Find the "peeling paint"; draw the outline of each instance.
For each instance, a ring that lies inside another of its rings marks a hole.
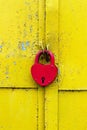
[[[19,48],[20,49],[24,51],[28,48],[27,47],[31,46],[30,45],[30,42],[28,41],[24,42],[19,42],[18,46]]]
[[[28,40],[26,43],[26,46],[29,46],[30,44],[30,42]]]
[[[2,52],[2,45],[0,45],[0,52]]]
[[[16,61],[14,61],[13,64],[16,65]]]
[[[25,45],[24,43],[20,44],[22,45],[22,50],[26,50]]]

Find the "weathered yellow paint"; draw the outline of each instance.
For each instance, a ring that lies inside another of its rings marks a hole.
[[[87,96],[87,50],[87,6],[87,2],[86,0],[80,1],[82,0],[60,0],[59,7],[59,91],[58,95],[59,101],[59,110],[58,114],[59,118],[59,130],[87,130],[87,100],[86,102]]]
[[[8,2],[5,0],[0,0],[0,62],[0,122],[0,129],[5,130],[28,130],[26,129],[33,130],[82,130],[87,129],[87,107],[86,103],[87,91],[87,79],[86,75],[87,71],[87,42],[87,25],[87,4],[86,0],[81,1],[77,0],[41,0],[8,0]],[[35,54],[46,45],[49,45],[48,48],[50,50],[54,53],[55,57],[56,64],[59,68],[59,78],[55,80],[52,84],[45,88],[42,88],[33,81],[30,71],[31,67],[34,62]],[[59,87],[59,95],[58,92],[58,85]]]
[[[38,86],[38,105],[37,103],[38,107],[38,122],[37,120],[38,124],[38,130],[45,130],[45,89],[42,87]],[[42,1],[39,1],[39,7],[38,5],[39,10],[38,14],[39,18],[39,27],[38,25],[39,29],[39,37],[38,41],[40,49],[41,49],[45,46],[43,44],[45,40],[45,16],[44,18],[45,12],[45,7],[44,9],[45,5],[45,1],[44,0],[40,0]]]
[[[0,129],[5,130],[16,130],[14,129],[21,130],[44,130],[44,124],[45,120],[44,113],[44,90],[37,85],[33,80],[31,76],[30,70],[32,65],[34,62],[35,55],[38,51],[40,49],[39,45],[39,41],[43,41],[44,27],[44,16],[43,18],[44,12],[44,1],[32,0],[21,0],[17,1],[13,0],[8,0],[8,2],[5,1],[7,0],[1,0],[0,3],[0,56],[0,107]],[[1,87],[5,87],[5,89],[3,88]],[[15,88],[13,89],[10,88]],[[24,88],[29,88],[27,89]]]
[[[0,0],[0,87],[30,87],[34,88],[36,87],[31,77],[30,69],[33,62],[33,59],[37,51],[35,48],[35,43],[37,43],[38,39],[38,23],[39,25],[38,18],[38,0],[15,0],[8,0],[8,2],[5,1],[7,0]]]
[[[58,11],[57,0],[55,0],[54,5],[52,0],[47,1],[41,0],[42,1],[34,0],[21,0],[17,1],[13,0],[8,0],[8,2],[5,1],[7,0],[0,0],[0,55],[0,102],[1,100],[0,107],[0,129],[7,130],[15,130],[15,129],[19,130],[23,130],[27,129],[32,130],[42,130],[47,129],[45,130],[50,130],[54,128],[57,129],[57,107],[58,103],[57,94],[58,91],[57,78],[54,83],[46,89],[42,88],[36,84],[33,80],[31,76],[30,70],[32,65],[34,62],[35,55],[38,51],[38,50],[43,48],[44,46],[49,44],[49,48],[55,55],[56,60],[56,64],[58,64],[58,51],[57,47],[58,39],[58,21],[54,21],[56,20],[54,19],[58,17]],[[50,112],[54,113],[51,116]],[[54,107],[56,108],[54,111]],[[54,49],[53,47],[54,44]],[[56,118],[55,116],[56,113]]]
[[[44,97],[45,95],[44,91],[45,93],[44,88],[40,88],[39,86],[38,91],[38,95],[37,108],[38,108],[37,111],[37,129],[40,130],[44,130],[45,128],[45,100]]]
[[[57,66],[58,64],[58,0],[46,0],[46,44],[49,44],[49,49],[54,53],[55,57],[55,62]],[[45,88],[45,130],[58,130],[58,83],[57,78],[52,84]]]
[[[59,130],[87,130],[87,92],[83,91],[82,92],[80,91],[81,92],[77,91],[73,92],[68,91],[66,92],[60,92],[59,95],[59,116],[58,114],[59,118]]]
[[[77,0],[60,0],[59,11],[59,65],[60,71],[59,88],[62,89],[87,89],[87,52],[87,12],[87,1],[85,0],[81,1]]]
[[[0,89],[0,130],[23,130],[27,129],[32,130],[36,130],[37,128],[37,91],[36,89],[32,90],[33,89],[29,90],[25,90],[17,89],[16,90],[12,89]]]

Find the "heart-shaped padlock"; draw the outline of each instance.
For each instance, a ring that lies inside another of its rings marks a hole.
[[[55,65],[54,55],[49,51],[47,50],[43,50],[45,51],[41,51],[36,55],[35,62],[31,69],[31,73],[33,78],[39,85],[44,87],[48,85],[54,81],[57,75],[58,71],[58,69]],[[50,56],[50,63],[48,64],[43,64],[39,63],[39,59],[42,54],[44,54],[45,53]]]

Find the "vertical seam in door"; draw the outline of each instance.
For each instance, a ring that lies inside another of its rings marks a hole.
[[[38,14],[37,27],[37,43],[39,43],[39,0],[37,0],[37,8]],[[38,90],[37,92],[37,130],[40,128],[38,128],[39,118],[38,120],[39,116],[39,105],[38,94]]]
[[[46,46],[46,0],[44,0],[44,42]],[[45,98],[46,100],[45,93],[45,87],[44,90],[44,130],[46,129],[46,127],[45,122],[46,124],[45,119],[45,108],[46,110],[45,101],[46,101]]]
[[[60,40],[59,41],[60,37],[59,39],[60,31],[60,0],[58,0],[58,64],[60,62],[59,59],[59,50],[60,52],[59,48]],[[59,130],[59,93],[58,95],[58,130]],[[59,83],[58,85],[58,89],[59,89]],[[58,92],[59,92],[60,91],[58,91]]]
[[[47,45],[46,44],[46,0],[40,0],[42,1],[38,0],[37,0],[38,2],[37,1],[38,7],[38,14],[39,18],[38,21],[38,25],[37,32],[39,32],[38,38],[37,41],[39,43],[41,39],[42,44],[45,44],[43,46]],[[38,100],[39,95],[39,91],[38,89],[37,98],[37,130],[39,130],[39,126],[38,122],[39,124],[39,118],[38,120],[39,116],[38,118],[39,112],[39,98]],[[44,127],[43,125],[44,129],[45,130],[45,88],[43,88],[44,95],[43,100],[43,107],[44,105],[43,112],[44,115],[43,116],[44,120],[43,118],[43,123]],[[41,23],[44,25],[42,25],[41,26],[43,26],[43,30],[41,31],[44,31],[43,34],[43,36],[39,36],[42,35],[42,34],[40,34],[41,29],[40,31],[40,20],[41,20],[40,17],[42,17],[42,21],[43,20]],[[44,9],[40,10],[40,4],[42,5],[43,4],[42,8],[43,6],[43,8]],[[40,12],[41,11],[43,11],[44,15],[41,16]],[[40,87],[39,85],[38,87]],[[40,3],[40,2],[41,2],[42,3]],[[40,39],[40,37],[41,37],[41,38]]]
[[[38,130],[38,118],[39,112],[38,111],[39,107],[38,96],[38,90],[37,93],[37,130]]]

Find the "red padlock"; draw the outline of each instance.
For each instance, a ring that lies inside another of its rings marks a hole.
[[[58,73],[58,69],[55,65],[55,61],[54,56],[50,51],[46,50],[42,51],[41,51],[36,55],[35,62],[31,69],[31,73],[33,78],[39,85],[44,87],[48,85],[54,81]],[[39,63],[39,59],[42,54],[44,54],[45,53],[50,56],[50,64],[43,64]]]

